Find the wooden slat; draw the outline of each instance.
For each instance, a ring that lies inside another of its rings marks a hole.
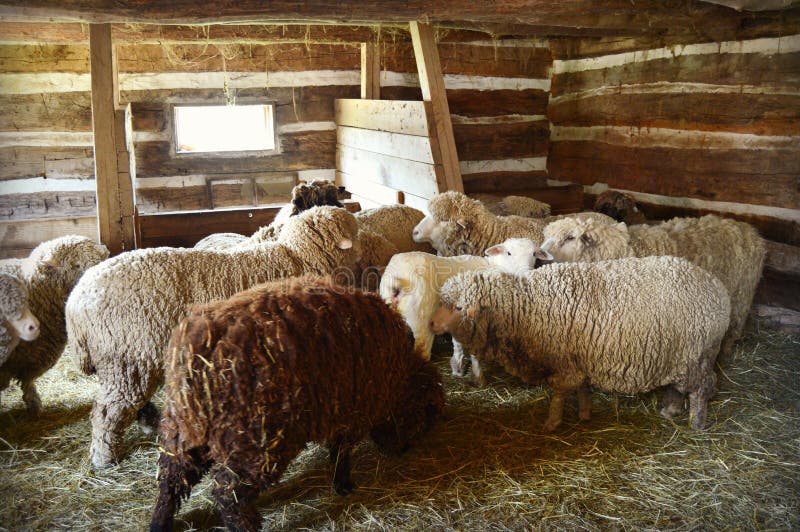
[[[548,172],[544,171],[524,171],[526,172],[512,171],[485,172],[470,174],[463,174],[464,185],[466,193],[479,192],[504,192],[508,194],[514,194],[516,190],[547,187]]]
[[[90,217],[52,220],[54,219],[24,221],[0,222],[0,258],[20,257],[27,256],[33,248],[42,242],[62,236],[75,234],[97,239],[98,237],[96,217]]]
[[[336,184],[340,186],[344,186],[348,191],[355,195],[366,198],[378,203],[386,205],[403,203],[404,193],[395,189],[378,184],[356,176],[337,171],[336,174]]]
[[[373,43],[361,43],[361,99],[367,99],[376,100],[380,99],[380,53],[377,45]]]
[[[335,121],[337,125],[422,136],[428,136],[428,125],[425,108],[422,102],[345,99],[336,99],[335,104]]]
[[[516,90],[493,90],[458,89],[446,91],[451,114],[469,117],[495,116],[516,114],[539,115],[546,114],[548,107],[548,95],[546,91],[534,89]],[[417,87],[383,86],[381,90],[382,98],[389,100],[406,100],[413,101],[422,99],[421,89]]]
[[[134,192],[134,183],[136,178],[135,157],[133,146],[132,118],[130,105],[129,104],[115,111],[115,126],[118,169],[116,189],[115,206],[118,210],[119,219],[116,224],[121,240],[122,250],[135,249],[134,222],[134,209],[135,205]]]
[[[7,73],[60,72],[83,73],[89,72],[89,48],[85,45],[0,45],[0,72]]]
[[[424,197],[431,197],[438,192],[436,166],[374,153],[346,146],[339,146],[337,150],[337,161],[336,168],[342,172],[385,186]]]
[[[360,149],[376,153],[430,164],[434,164],[429,138],[416,136],[343,126],[338,126],[337,131],[337,144]]]
[[[0,115],[0,131],[31,131],[92,132],[91,121],[90,92],[67,92],[65,93],[49,93],[18,95],[0,95],[0,107],[3,111]]]
[[[96,216],[95,191],[73,191],[45,192],[38,192],[15,194],[6,194],[0,193],[0,220],[7,221],[15,221],[37,219],[70,218],[75,217]]]
[[[92,178],[94,174],[93,148],[61,148],[39,147],[15,147],[13,148],[0,148],[0,180],[33,177],[37,176],[55,179],[62,178]]]
[[[429,101],[431,105],[427,108],[430,129],[432,119],[433,126],[430,130],[431,144],[435,161],[437,156],[436,148],[441,157],[442,170],[444,177],[444,189],[439,182],[439,191],[452,190],[464,192],[456,148],[439,55],[431,25],[411,21],[410,28],[424,102]]]
[[[403,203],[409,206],[421,211],[426,214],[429,214],[428,207],[429,198],[422,197],[412,194],[408,193],[404,193],[404,199]]]
[[[214,211],[193,211],[139,215],[137,219],[138,231],[141,236],[140,247],[155,247],[159,246],[190,247],[209,234],[224,232],[233,232],[249,236],[261,227],[270,224],[281,207],[263,207],[256,208],[229,209]],[[357,202],[345,201],[345,207],[351,212],[357,212],[361,208]]]
[[[770,269],[800,278],[800,247],[785,244],[778,242],[767,241],[767,254],[765,266]]]
[[[453,128],[456,143],[462,161],[496,159],[525,158],[529,157],[546,156],[549,149],[550,126],[546,120],[540,121],[502,123],[494,124],[455,124]]]

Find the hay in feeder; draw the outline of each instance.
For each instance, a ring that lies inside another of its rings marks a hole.
[[[333,494],[326,450],[312,445],[296,459],[278,487],[264,494],[258,503],[267,527],[278,529],[460,529],[503,530],[569,528],[664,529],[799,529],[800,521],[800,340],[754,324],[749,327],[747,337],[720,370],[720,389],[709,405],[708,429],[702,433],[688,430],[686,415],[675,424],[661,418],[656,394],[621,398],[595,393],[592,421],[579,424],[574,400],[567,406],[563,425],[551,436],[540,433],[549,402],[546,389],[525,386],[496,368],[489,368],[487,387],[480,389],[449,375],[448,352],[433,355],[445,378],[449,401],[443,421],[400,458],[383,457],[370,442],[362,444],[353,454],[354,494],[344,498]],[[39,382],[45,413],[34,420],[24,411],[17,388],[4,391],[0,417],[0,529],[142,529],[148,525],[156,494],[157,444],[133,427],[126,433],[125,457],[118,467],[94,472],[87,458],[90,433],[89,414],[97,382],[78,373],[67,356]],[[178,513],[177,529],[201,529],[220,525],[210,497],[210,479],[204,479]]]

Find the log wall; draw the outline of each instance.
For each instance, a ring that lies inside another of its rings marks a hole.
[[[360,42],[376,42],[381,56],[381,97],[387,99],[421,99],[410,36],[402,29],[383,30],[361,27],[288,26],[238,26],[202,27],[113,25],[122,104],[131,103],[136,157],[136,193],[139,212],[148,213],[228,207],[284,201],[297,179],[334,178],[336,137],[333,100],[359,97]],[[95,214],[88,39],[88,26],[78,24],[28,25],[21,23],[0,23],[0,168],[0,224],[53,220],[96,234],[89,221]],[[506,182],[519,189],[545,185],[549,130],[546,114],[552,58],[547,41],[532,38],[492,41],[486,33],[466,31],[439,32],[439,48],[462,171],[467,191],[494,190]],[[174,155],[171,110],[174,103],[225,103],[232,100],[238,103],[275,102],[280,149],[278,154],[261,156]],[[0,241],[0,256],[24,254],[27,248],[16,235],[13,250]]]

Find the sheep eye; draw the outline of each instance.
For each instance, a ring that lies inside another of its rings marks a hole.
[[[461,312],[462,311],[462,307],[460,306],[456,306],[454,307],[457,312]]]
[[[398,297],[400,293],[401,290],[398,288],[394,288],[393,291],[393,295],[394,297]]]
[[[508,251],[506,252],[507,256],[511,256],[511,253],[512,252]]]
[[[565,241],[570,241],[575,239],[575,236],[571,235],[568,235],[565,239]]]

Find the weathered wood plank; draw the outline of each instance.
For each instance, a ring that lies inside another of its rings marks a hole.
[[[444,181],[438,183],[439,191],[452,190],[464,192],[461,176],[458,154],[455,142],[439,55],[431,25],[412,21],[410,25],[410,29],[423,100],[430,103],[426,107],[432,152],[436,162],[441,164]]]
[[[441,63],[441,71],[446,74],[479,75],[485,76],[508,77],[537,78],[547,79],[553,61],[549,48],[526,46],[513,47],[473,46],[455,43],[438,43],[437,47]],[[417,72],[412,45],[406,41],[392,44],[385,44],[382,48],[382,63],[385,70],[397,72]]]
[[[329,44],[284,43],[271,45],[249,44],[237,44],[213,45],[203,44],[172,44],[168,45],[154,44],[123,44],[117,46],[119,72],[132,73],[165,72],[216,72],[220,71],[237,72],[290,72],[324,70],[358,70],[360,63],[360,51],[357,43]]]
[[[262,174],[267,171],[283,171],[312,170],[322,168],[333,168],[335,164],[336,132],[332,131],[307,131],[280,135],[281,153],[273,155],[244,157],[238,156],[225,157],[197,155],[174,155],[171,151],[171,143],[166,141],[138,142],[135,149],[136,156],[137,176],[141,178],[167,176],[190,175],[228,174],[234,177],[241,174]]]
[[[361,99],[380,99],[380,52],[377,45],[373,43],[366,43],[361,43],[361,67]]]
[[[800,52],[775,54],[737,53],[690,55],[632,63],[614,67],[553,75],[551,86],[551,95],[556,96],[604,86],[632,85],[659,82],[680,83],[702,83],[722,85],[747,85],[792,87],[796,90],[800,83]]]
[[[0,258],[21,257],[27,256],[32,249],[42,242],[62,236],[75,234],[97,239],[98,235],[96,216],[91,217],[67,219],[52,219],[25,221],[0,221]]]
[[[605,125],[622,125],[643,128],[667,128],[685,130],[725,131],[763,135],[800,135],[800,92],[796,95],[731,93],[637,94],[610,94],[552,103],[547,110],[548,119],[556,125],[584,126]]]
[[[422,102],[347,99],[338,99],[335,103],[335,121],[338,125],[428,137],[428,125],[425,108]]]
[[[800,202],[797,177],[800,173],[800,158],[794,157],[790,150],[774,150],[766,152],[759,150],[700,150],[665,148],[635,148],[588,141],[552,142],[548,159],[548,171],[552,179],[579,182],[586,185],[605,183],[614,188],[671,196],[696,198],[706,200],[756,204],[796,209]]]
[[[0,220],[7,221],[13,221],[37,219],[83,217],[96,215],[95,195],[94,191],[62,191],[58,192],[42,191],[43,192],[16,194],[0,194]]]
[[[38,44],[34,45],[0,45],[0,73],[57,72],[82,73],[89,72],[89,48],[85,45],[61,45]]]
[[[508,115],[515,114],[542,115],[546,113],[548,106],[548,92],[536,89],[514,90],[488,90],[459,89],[446,91],[451,114],[471,117]],[[382,98],[389,100],[401,100],[418,101],[422,99],[421,90],[417,87],[383,86],[381,90]]]
[[[0,95],[0,108],[4,110],[0,115],[0,131],[42,131],[91,132],[91,108],[89,92],[69,92],[65,93],[50,93],[19,95]]]
[[[431,197],[438,192],[436,169],[434,165],[378,154],[346,146],[338,146],[336,153],[336,167],[339,171],[362,178],[369,181],[395,189],[425,197]]]
[[[518,158],[540,156],[546,156],[549,148],[549,125],[547,121],[538,121],[534,122],[521,122],[502,124],[457,124],[453,126],[456,145],[461,160],[477,160]]]
[[[421,211],[426,214],[429,214],[428,207],[429,198],[425,198],[412,194],[408,193],[404,193],[403,204]]]
[[[516,190],[546,187],[548,175],[546,170],[540,171],[516,172],[508,171],[461,174],[464,181],[465,191],[469,193],[484,192],[504,192],[512,195]]]
[[[90,178],[94,176],[93,150],[89,148],[61,148],[39,147],[11,147],[7,148],[0,148],[0,183],[4,180],[34,177],[38,176],[56,179],[61,178]]]
[[[765,263],[765,267],[783,273],[800,278],[800,247],[777,242],[767,241],[767,255]]]
[[[359,176],[352,175],[337,171],[336,174],[336,184],[344,187],[351,193],[381,204],[386,205],[402,203],[404,193],[395,189],[369,181]]]
[[[371,152],[430,164],[434,164],[429,138],[425,137],[350,127],[346,126],[337,126],[337,141],[339,145],[362,149]]]

